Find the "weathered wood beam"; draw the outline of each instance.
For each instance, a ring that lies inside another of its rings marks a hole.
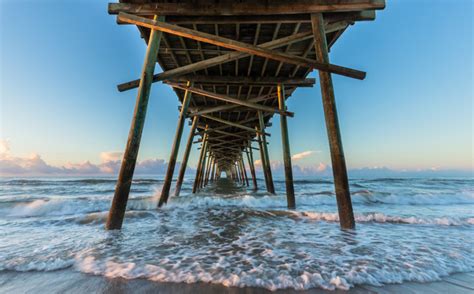
[[[201,3],[197,2],[187,3],[153,3],[141,4],[119,3],[109,3],[108,8],[109,15],[124,12],[140,15],[181,15],[188,16],[192,15],[201,16],[245,15],[280,15],[300,14],[332,12],[357,11],[371,9],[381,9],[385,8],[385,0],[379,0],[294,0],[290,1],[280,0],[272,0],[271,4],[262,1],[225,3]]]
[[[197,71],[232,61],[249,56],[249,54],[240,52],[231,52],[223,55],[201,61],[157,74],[153,76],[153,82],[156,82]],[[293,43],[303,41],[312,38],[312,31],[308,31],[274,40],[258,45],[263,48],[273,49]],[[137,88],[140,80],[135,80],[120,84],[117,87],[120,92],[132,89]]]
[[[203,90],[193,87],[188,87],[173,83],[167,83],[174,88],[192,92],[193,93],[211,98],[222,101],[251,108],[267,112],[276,113],[280,114],[280,115],[293,117],[294,113],[287,111],[281,111],[280,109],[267,106],[250,102],[244,100],[240,100],[235,98],[224,95]]]
[[[134,112],[126,146],[112,202],[107,219],[106,226],[107,230],[121,229],[125,213],[134,172],[139,150],[141,138],[145,122],[147,109],[151,88],[152,79],[162,35],[160,31],[152,31],[150,37],[143,66]],[[155,16],[156,20],[164,20],[164,17]]]
[[[195,110],[196,108],[191,109],[191,111],[195,111],[191,113],[190,112],[189,116],[196,116],[209,113],[215,112],[219,112],[231,110],[239,108],[240,107],[232,104],[224,104],[226,105],[222,105],[206,108],[199,108],[196,112]],[[272,99],[274,99],[277,97],[274,95],[267,95],[263,96],[247,100],[245,101],[255,103],[264,101]]]
[[[249,150],[245,153],[247,154],[247,158],[249,165],[251,173],[253,185],[255,190],[259,189],[258,188],[255,169],[254,163],[253,154],[251,143],[251,141],[249,141],[248,145],[250,145],[246,148]]]
[[[240,128],[250,132],[256,132],[260,134],[267,134],[259,131],[256,131],[252,128],[238,123],[226,120],[216,117],[209,115],[201,115],[201,117],[211,120],[217,121],[217,122],[231,126],[238,128]]]
[[[200,156],[198,162],[198,166],[197,164],[195,179],[193,185],[192,193],[196,193],[199,184],[199,180],[201,169],[202,169],[203,161],[205,156],[206,146],[206,142],[207,134],[205,133],[203,137],[203,145],[201,149]],[[207,125],[206,128],[207,130]]]
[[[175,136],[172,147],[168,164],[167,170],[163,184],[162,191],[158,205],[159,208],[168,201],[170,189],[177,158],[183,130],[184,125],[186,117],[187,110],[191,100],[191,91],[186,89],[185,92],[176,130]],[[187,87],[192,87],[193,83],[188,81]]]
[[[259,23],[263,24],[286,23],[311,23],[310,16],[307,14],[286,14],[282,15],[260,15],[256,16],[252,15],[228,16],[171,16],[167,17],[167,22],[175,24],[254,24]],[[325,19],[328,19],[332,21],[341,20],[361,21],[374,20],[375,18],[375,10],[364,10],[362,11],[341,12],[333,13],[334,12],[324,14]]]
[[[331,75],[323,71],[319,71],[320,82],[326,126],[328,135],[331,157],[336,195],[341,228],[345,229],[355,229],[355,223],[351,199],[346,165],[339,125],[333,84]],[[323,23],[323,17],[320,13],[311,15],[312,24],[312,28],[314,35],[316,56],[319,61],[324,62],[329,62],[329,57],[326,36]]]
[[[320,62],[302,57],[276,51],[234,40],[175,25],[138,16],[131,14],[120,12],[118,16],[119,20],[137,25],[146,27],[153,30],[157,30],[178,36],[187,38],[234,50],[283,62],[316,69],[357,79],[364,79],[366,75],[365,72],[328,63]]]
[[[199,118],[198,117],[194,117],[190,132],[188,138],[187,144],[183,155],[183,158],[180,169],[176,184],[175,192],[175,196],[179,196],[181,189],[184,177],[186,170],[189,157],[192,145],[192,141],[194,137]]]
[[[287,205],[289,209],[293,209],[296,207],[295,198],[292,167],[291,161],[290,142],[288,134],[288,127],[286,117],[281,116],[280,120],[281,126],[281,135],[282,141],[283,157],[285,172],[286,195],[287,197]],[[285,102],[285,92],[284,85],[280,84],[277,86],[279,107],[281,109],[286,109]]]
[[[226,84],[249,85],[259,85],[265,86],[278,84],[280,83],[291,86],[306,87],[312,87],[317,81],[313,78],[298,78],[276,77],[264,77],[242,76],[220,76],[212,75],[214,76],[202,75],[186,75],[168,80],[165,80],[174,83],[181,83],[191,81],[197,84]]]
[[[265,158],[266,163],[265,167],[268,179],[268,192],[275,194],[275,190],[273,180],[271,168],[271,162],[269,156],[266,138],[265,134],[260,134],[262,144],[261,148],[263,148],[263,154]],[[264,133],[265,127],[264,118],[262,113],[258,111],[259,125],[259,130]]]

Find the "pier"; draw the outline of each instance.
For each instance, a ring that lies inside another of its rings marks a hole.
[[[193,188],[194,193],[218,179],[222,173],[239,183],[257,189],[265,188],[270,194],[275,194],[267,137],[271,136],[267,129],[274,115],[280,115],[281,144],[285,174],[287,205],[290,210],[297,206],[294,192],[288,122],[295,115],[286,106],[287,101],[298,87],[314,87],[317,81],[307,76],[314,70],[319,71],[319,80],[328,138],[341,229],[354,229],[355,225],[343,147],[338,118],[332,74],[360,80],[365,78],[366,72],[330,63],[329,50],[347,29],[358,22],[375,20],[376,11],[385,7],[385,0],[251,0],[234,1],[216,0],[163,1],[127,0],[108,4],[109,14],[116,15],[118,25],[136,25],[147,46],[142,72],[140,78],[117,85],[119,91],[137,90],[136,104],[115,191],[106,225],[106,229],[121,229],[123,222],[147,111],[148,100],[161,98],[150,96],[152,83],[160,82],[173,88],[181,104],[173,144],[158,206],[166,205],[169,199],[173,177],[186,121],[191,124],[176,184],[174,196],[179,196],[193,143],[200,144],[200,153]],[[265,183],[265,187],[257,187],[254,159],[260,155]],[[164,70],[154,75],[156,63]]]

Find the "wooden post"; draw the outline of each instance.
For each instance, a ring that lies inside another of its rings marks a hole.
[[[264,133],[265,127],[263,116],[262,112],[260,110],[258,113],[260,128],[260,130],[262,133],[261,137],[262,139],[263,150],[264,156],[266,160],[266,166],[268,178],[268,192],[275,194],[275,191],[272,176],[271,168],[271,164],[268,152],[266,137]]]
[[[260,135],[257,132],[257,135],[256,135],[259,146],[260,155],[260,159],[262,167],[262,171],[264,175],[265,182],[267,190],[268,192],[269,190],[269,185],[267,172],[266,165],[266,160],[263,148],[263,143]],[[255,128],[258,129],[257,125]]]
[[[162,34],[161,32],[152,30],[150,36],[140,81],[134,112],[126,146],[116,186],[114,195],[106,224],[106,230],[121,229],[125,212],[138,154],[142,134],[145,120],[153,75]],[[163,21],[164,17],[155,16],[155,20],[159,20]]]
[[[244,161],[242,156],[240,159],[241,168],[243,172],[243,174],[247,188],[249,186],[249,182],[245,166]]]
[[[247,157],[249,164],[250,169],[253,183],[254,189],[256,190],[258,189],[256,175],[254,164],[253,153],[251,144],[249,141],[249,148],[247,148]]]
[[[204,178],[208,161],[208,143],[206,139],[205,152],[203,157],[203,161],[199,178],[198,185],[198,186],[201,190],[203,187]]]
[[[191,98],[191,91],[185,91],[182,105],[179,117],[176,131],[171,153],[167,169],[167,172],[164,181],[161,196],[158,205],[160,207],[165,203],[167,203],[169,196],[170,189],[177,158],[178,153],[184,125],[188,108]],[[193,83],[189,82],[187,84],[188,87],[192,87]]]
[[[321,89],[326,125],[329,141],[337,202],[341,228],[346,229],[351,229],[355,228],[355,224],[347,174],[346,166],[339,126],[334,91],[331,74],[323,71],[319,71]],[[319,62],[329,62],[329,58],[326,37],[324,29],[323,17],[321,13],[311,14],[312,29],[314,36],[316,57]]]
[[[193,118],[193,121],[189,135],[186,147],[180,169],[177,181],[176,183],[175,196],[179,196],[181,189],[185,173],[187,166],[187,164],[192,145],[192,140],[193,142],[195,130],[197,126],[199,118],[197,116]]]
[[[287,200],[287,205],[289,209],[294,209],[296,205],[295,202],[294,188],[292,168],[291,159],[291,155],[289,142],[287,121],[286,116],[280,116],[281,130],[282,136],[282,143],[283,155],[285,171],[285,177]],[[284,85],[279,84],[277,87],[278,94],[279,110],[286,109],[285,102],[285,92]]]
[[[206,140],[208,135],[206,132],[203,136],[203,141],[199,159],[198,162],[197,168],[196,169],[196,173],[195,180],[194,180],[192,193],[196,193],[199,183],[199,176],[201,169],[202,165],[203,157],[205,154],[205,146],[207,142],[207,140]],[[206,125],[206,131],[208,127]]]
[[[214,158],[210,153],[209,155],[209,159],[206,172],[204,180],[204,186],[208,186],[207,185],[209,181],[209,177]]]
[[[213,182],[214,182],[215,178],[215,166],[216,168],[215,156],[214,158],[212,168],[212,170],[210,176],[210,181]]]

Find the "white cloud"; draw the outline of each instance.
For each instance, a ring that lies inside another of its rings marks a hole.
[[[310,156],[311,155],[315,153],[319,153],[321,151],[309,150],[308,151],[304,151],[293,155],[291,158],[296,161]]]
[[[1,158],[8,155],[10,151],[10,148],[9,141],[5,139],[0,139],[0,158]]]
[[[101,161],[105,163],[107,162],[120,161],[122,160],[123,152],[117,151],[111,151],[107,152],[101,152],[100,155]]]

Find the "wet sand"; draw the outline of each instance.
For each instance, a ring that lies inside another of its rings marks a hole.
[[[286,290],[269,291],[265,289],[248,287],[244,288],[227,287],[217,284],[195,283],[191,284],[181,283],[165,283],[139,279],[130,280],[118,278],[111,279],[106,277],[89,275],[71,270],[60,270],[48,272],[20,272],[6,271],[0,273],[0,293],[118,293],[165,293],[219,294],[223,293],[234,294],[248,294],[253,293],[257,294],[278,293],[298,294],[315,293],[436,293],[444,294],[474,293],[474,273],[455,274],[444,278],[440,281],[427,283],[418,283],[410,282],[377,287],[366,285],[361,285],[346,291],[341,290],[329,291],[318,289],[312,289],[304,291]]]

